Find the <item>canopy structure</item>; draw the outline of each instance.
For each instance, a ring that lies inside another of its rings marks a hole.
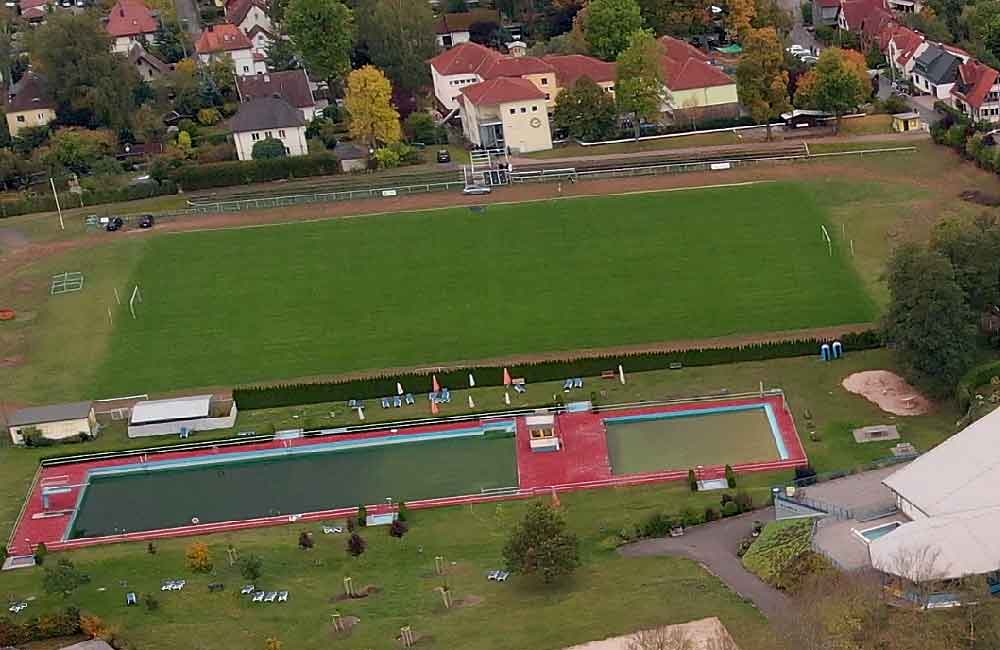
[[[131,424],[136,425],[209,417],[212,395],[199,395],[187,397],[171,399],[145,401],[137,403],[133,408],[131,420]]]

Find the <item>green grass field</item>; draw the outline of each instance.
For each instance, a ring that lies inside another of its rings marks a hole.
[[[804,189],[793,184],[771,183],[749,186],[490,206],[485,214],[456,209],[270,227],[170,235],[150,239],[132,277],[144,291],[137,321],[130,318],[126,304],[119,309],[109,352],[96,377],[105,394],[249,382],[497,356],[730,335],[869,321],[876,310],[840,250],[830,256],[820,230],[827,217]]]
[[[517,487],[518,481],[513,437],[497,438],[468,437],[316,453],[267,460],[230,462],[207,466],[95,477],[85,491],[70,537],[106,536],[122,530],[136,531],[185,526],[196,516],[203,523],[210,523],[325,510],[382,502],[387,496],[399,501],[477,494],[483,489]]]
[[[769,421],[763,409],[737,411],[623,422],[608,421],[606,425],[609,456],[613,473],[619,475],[694,468],[700,465],[736,464],[744,462],[776,460],[778,455]]]

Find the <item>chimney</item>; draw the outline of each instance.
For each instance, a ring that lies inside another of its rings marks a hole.
[[[266,83],[270,83],[270,76],[264,73],[263,80]]]
[[[120,17],[124,18],[125,17],[125,13],[123,7],[122,7],[119,9]]]

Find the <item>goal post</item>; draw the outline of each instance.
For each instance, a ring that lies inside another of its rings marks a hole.
[[[832,240],[826,227],[826,226],[821,224],[821,231],[823,239],[827,244],[829,254],[832,258]]]
[[[142,303],[142,297],[139,285],[136,284],[131,295],[129,302],[130,311],[133,319],[137,318],[135,307],[136,303]]]

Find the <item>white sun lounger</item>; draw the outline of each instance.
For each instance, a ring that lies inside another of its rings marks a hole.
[[[275,601],[277,599],[278,593],[276,592],[268,592],[264,598],[264,602],[270,603]]]
[[[287,591],[280,591],[282,592],[278,592],[277,601],[278,602],[287,602],[289,594],[289,592]]]
[[[500,571],[494,570],[495,571],[490,571],[487,575],[487,579],[490,580],[496,580],[498,575],[500,574]]]
[[[338,526],[337,527],[323,526],[321,531],[325,534],[339,534],[343,533],[343,528]]]
[[[174,581],[172,588],[173,590],[177,590],[178,591],[183,589],[186,584],[186,580],[177,580],[179,581]]]
[[[259,592],[255,592],[252,598],[252,602],[262,602],[266,596],[265,592],[261,591],[257,591]]]
[[[510,575],[510,572],[502,571],[504,572],[499,572],[496,578],[497,583],[498,582],[503,582],[507,580]]]
[[[240,594],[243,595],[249,595],[254,593],[255,589],[255,585],[246,585],[241,589]]]

